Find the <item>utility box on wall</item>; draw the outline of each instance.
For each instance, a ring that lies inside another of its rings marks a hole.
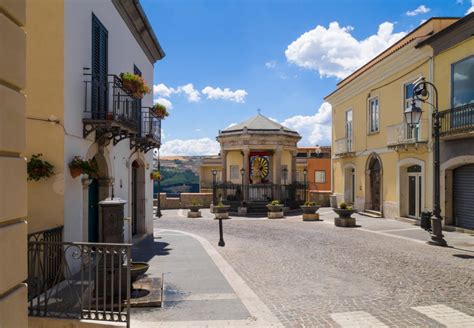
[[[107,198],[99,203],[100,210],[99,235],[99,242],[106,243],[124,243],[124,207],[127,202],[125,200],[118,198]]]

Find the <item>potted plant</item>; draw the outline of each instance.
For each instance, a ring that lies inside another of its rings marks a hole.
[[[169,112],[168,112],[166,107],[163,105],[159,103],[155,103],[151,109],[156,116],[161,119],[165,119],[168,115],[169,117]]]
[[[277,200],[273,200],[273,201],[265,206],[269,209],[268,216],[269,219],[278,218],[282,218],[284,217],[283,210],[284,205],[282,204]]]
[[[346,203],[342,202],[339,206],[338,208],[334,208],[333,210],[338,216],[335,220],[335,224],[336,226],[345,227],[352,227],[356,225],[356,219],[350,216],[353,214],[357,212],[357,210],[353,209],[352,206],[347,205]]]
[[[188,217],[193,217],[193,218],[197,217],[201,217],[201,214],[200,209],[203,207],[196,199],[192,200],[191,205],[187,205],[187,207],[190,211],[188,213]]]
[[[31,159],[27,162],[27,172],[28,176],[27,180],[39,181],[39,180],[48,178],[54,175],[54,166],[48,162],[40,159],[40,157],[43,155],[40,153],[36,154],[32,154]]]
[[[139,99],[143,98],[144,95],[151,92],[150,86],[149,88],[144,79],[139,75],[127,72],[125,72],[120,74],[120,78],[122,81],[122,87],[133,97]]]
[[[300,206],[303,212],[303,221],[315,221],[319,220],[319,214],[315,212],[317,212],[321,206],[316,204],[317,203],[308,201],[303,204],[305,205]]]
[[[221,200],[218,204],[213,207],[216,218],[217,219],[228,219],[229,217],[228,213],[230,208],[230,205],[224,205]]]
[[[161,174],[160,172],[155,170],[150,173],[150,179],[154,181],[157,181],[161,179]]]
[[[84,160],[79,156],[74,156],[72,160],[69,164],[69,166],[70,172],[72,177],[75,178],[82,174],[86,174],[90,177],[96,177],[98,171],[96,163],[92,160]]]

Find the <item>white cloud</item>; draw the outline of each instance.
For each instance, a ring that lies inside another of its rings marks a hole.
[[[164,106],[168,109],[172,109],[173,107],[171,101],[165,98],[159,97],[161,98],[154,99],[154,103],[159,103]]]
[[[237,125],[239,123],[232,123],[228,125],[225,129],[232,127]]]
[[[470,14],[470,13],[474,12],[474,0],[471,0],[471,7],[467,10],[466,15]]]
[[[184,140],[180,139],[176,139],[167,141],[161,146],[160,151],[161,156],[182,155],[196,156],[199,155],[215,155],[219,153],[220,147],[219,143],[215,140],[208,138],[203,138],[199,139],[188,139]]]
[[[266,61],[265,65],[267,68],[272,69],[276,67],[277,62],[275,60],[271,60],[267,62]]]
[[[377,34],[368,37],[362,40],[357,40],[351,33],[353,29],[351,26],[341,27],[338,22],[331,22],[328,28],[318,25],[316,28],[305,33],[289,45],[285,52],[288,62],[293,63],[301,67],[317,71],[321,77],[332,77],[343,78],[351,73],[404,36],[406,32],[393,33],[394,28],[393,23],[385,22],[379,25]]]
[[[183,92],[186,94],[187,98],[188,101],[193,102],[198,102],[201,100],[201,96],[199,91],[194,89],[194,87],[192,83],[188,83],[188,84],[181,86],[178,88],[179,92]]]
[[[425,6],[425,5],[421,5],[415,9],[411,11],[407,11],[406,14],[408,16],[415,16],[419,14],[423,14],[428,13],[431,9]]]
[[[241,89],[240,89],[233,91],[228,88],[220,89],[222,88],[215,88],[208,86],[205,87],[205,88],[200,91],[207,96],[207,99],[220,99],[232,101],[237,103],[241,103],[245,102],[245,97],[247,96],[247,92],[245,90]]]
[[[178,92],[179,91],[173,88],[169,87],[168,88],[165,84],[161,83],[157,85],[154,85],[153,88],[153,93],[155,96],[166,97],[168,98],[173,94]]]
[[[324,101],[314,115],[308,116],[299,115],[288,118],[281,123],[283,125],[299,132],[303,138],[301,144],[314,145],[318,144],[323,145],[331,145],[331,122],[332,108],[330,104]]]

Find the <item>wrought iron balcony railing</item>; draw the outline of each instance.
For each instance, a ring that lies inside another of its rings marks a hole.
[[[114,139],[114,144],[134,133],[138,133],[140,128],[141,116],[140,100],[133,97],[125,90],[122,84],[122,80],[116,75],[108,75],[106,80],[100,77],[86,72],[84,76],[85,89],[84,106],[85,106],[83,123],[84,122],[83,134],[85,138],[93,131],[99,132],[100,135],[106,134],[112,134]]]
[[[450,136],[457,136],[466,134],[474,132],[474,103],[464,105],[446,110],[440,112],[440,125],[441,123],[440,135],[445,137]]]
[[[393,125],[387,127],[387,145],[390,147],[408,145],[413,144],[426,143],[428,140],[428,120],[421,120],[420,123],[415,126],[411,126],[406,123],[402,123]]]
[[[28,310],[30,316],[48,317],[105,321],[126,323],[128,328],[130,324],[131,260],[131,244],[86,243],[57,241],[46,238],[47,234],[43,234],[36,238],[30,238],[28,242]]]
[[[335,141],[335,155],[339,156],[348,155],[353,153],[353,139],[351,138],[343,138]]]
[[[142,151],[147,152],[152,149],[160,147],[161,143],[161,119],[149,108],[146,107],[141,109],[141,115],[142,119],[139,133],[134,136],[131,140],[130,148],[135,148]]]

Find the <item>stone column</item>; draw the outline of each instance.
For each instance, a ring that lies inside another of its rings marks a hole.
[[[222,149],[221,151],[222,169],[222,182],[226,182],[227,180],[227,151]]]
[[[27,199],[27,175],[26,162],[22,154],[26,148],[25,114],[26,110],[25,96],[20,90],[25,90],[26,82],[26,36],[25,32],[26,10],[26,1],[0,1],[0,24],[1,38],[0,85],[0,97],[1,101],[0,116],[0,219],[0,291],[0,327],[28,327],[27,306],[27,287],[24,282],[27,278],[27,223],[26,219],[28,206]]]
[[[249,183],[250,175],[250,165],[249,161],[250,157],[250,150],[248,147],[243,149],[243,155],[244,153],[243,160],[243,167],[245,171],[244,178],[244,184],[248,184]]]
[[[275,151],[274,164],[275,168],[274,181],[275,184],[280,185],[281,183],[281,173],[282,175],[281,168],[281,163],[282,151],[282,147],[280,146],[278,146]]]
[[[291,183],[292,183],[296,182],[296,178],[297,174],[296,175],[297,170],[296,161],[296,157],[297,153],[296,150],[291,152],[292,157],[291,164]]]

